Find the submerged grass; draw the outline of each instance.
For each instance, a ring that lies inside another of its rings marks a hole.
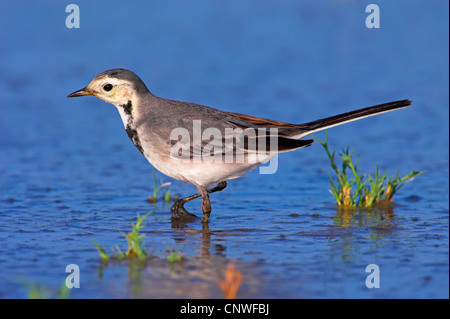
[[[182,245],[181,244],[178,248],[169,250],[169,254],[167,258],[167,260],[172,266],[176,263],[180,261],[184,258],[184,254],[181,250]]]
[[[148,202],[152,203],[156,203],[158,200],[158,198],[161,198],[164,202],[169,203],[176,200],[179,196],[172,196],[171,191],[171,187],[170,189],[171,182],[160,182],[159,186],[158,187],[158,182],[156,178],[155,170],[153,170],[153,178],[154,186],[153,195],[148,197]],[[162,195],[159,195],[160,192],[162,192]]]
[[[92,241],[96,247],[102,261],[107,262],[111,260],[137,260],[142,261],[152,257],[153,251],[149,253],[148,249],[145,245],[144,239],[145,235],[140,232],[145,225],[144,221],[151,213],[141,216],[138,213],[136,223],[132,225],[131,231],[127,233],[121,232],[127,241],[127,248],[125,252],[117,245],[112,250],[112,255],[109,255],[102,246],[93,239]],[[181,250],[182,244],[175,249],[168,249],[168,257],[165,259],[172,265],[184,258],[184,254]]]
[[[58,291],[54,291],[46,287],[44,287],[34,282],[28,282],[24,283],[28,286],[28,299],[69,299],[70,297],[70,289],[66,286],[65,282],[61,285]]]
[[[97,249],[102,260],[106,262],[112,259],[118,260],[129,259],[133,259],[144,260],[149,256],[148,249],[144,247],[144,239],[145,235],[140,233],[140,231],[144,225],[144,220],[152,213],[149,213],[142,216],[138,214],[136,223],[132,225],[132,230],[128,233],[122,233],[126,239],[127,243],[127,249],[124,253],[118,245],[116,245],[115,250],[113,249],[111,257],[95,240],[92,240]]]
[[[327,142],[328,132],[326,132],[324,143],[317,138],[313,138],[322,145],[328,156],[332,168],[336,174],[336,185],[330,173],[330,178],[329,182],[331,188],[330,192],[334,197],[340,207],[371,207],[380,204],[384,204],[393,202],[394,194],[407,183],[413,180],[415,176],[420,175],[426,171],[413,171],[403,177],[399,177],[398,170],[395,176],[387,177],[387,169],[382,175],[377,166],[374,174],[359,174],[357,168],[359,160],[359,155],[354,162],[353,158],[354,150],[350,151],[348,146],[339,153],[342,163],[342,169],[338,168],[335,159],[336,151],[330,152]],[[352,177],[348,175],[350,170]]]

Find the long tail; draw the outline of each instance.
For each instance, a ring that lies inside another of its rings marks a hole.
[[[273,120],[237,113],[227,113],[247,122],[263,127],[270,128],[278,128],[279,135],[288,139],[299,139],[319,131],[350,122],[375,115],[392,111],[410,106],[412,102],[406,99],[364,108],[326,118],[301,124],[295,124]],[[298,145],[303,147],[310,145]],[[304,141],[309,143],[310,141]]]
[[[368,117],[392,111],[410,106],[412,102],[409,100],[400,100],[360,109],[330,117],[306,123],[296,125],[293,127],[280,128],[280,133],[286,134],[291,138],[299,139],[319,131]]]
[[[389,112],[398,109],[407,107],[411,105],[411,100],[402,100],[398,101],[392,102],[364,108],[334,116],[302,124],[302,126],[306,126],[308,129],[308,134],[309,134],[335,126],[347,123],[353,121],[372,116],[379,114]]]

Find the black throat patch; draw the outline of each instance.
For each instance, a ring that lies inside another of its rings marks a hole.
[[[137,130],[133,128],[129,125],[126,126],[126,131],[130,139],[137,148],[143,155],[144,153],[144,151],[138,135]]]
[[[120,105],[123,107],[124,111],[127,115],[131,117],[132,115],[132,104],[131,99],[130,101],[129,99],[127,104]]]
[[[144,151],[136,129],[134,128],[133,127],[133,119],[134,121],[132,114],[132,101],[128,99],[128,103],[126,104],[121,105],[126,115],[128,115],[128,122],[126,127],[126,131],[128,136],[133,143],[142,154],[144,154]]]

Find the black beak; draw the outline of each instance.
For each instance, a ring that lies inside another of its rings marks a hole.
[[[68,98],[72,97],[76,97],[83,96],[92,95],[92,92],[86,87],[84,88],[79,90],[72,93],[67,96]]]

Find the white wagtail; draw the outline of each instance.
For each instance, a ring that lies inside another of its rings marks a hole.
[[[226,187],[228,180],[239,178],[252,169],[279,153],[290,151],[312,145],[313,140],[299,140],[302,138],[318,131],[363,118],[409,106],[412,101],[402,100],[369,107],[302,124],[294,124],[241,114],[227,112],[197,104],[160,98],[151,93],[141,79],[131,71],[124,69],[112,69],[99,74],[84,88],[68,95],[70,97],[93,95],[116,106],[119,112],[127,133],[132,142],[154,167],[162,173],[175,179],[195,185],[199,193],[179,200],[171,208],[173,219],[194,217],[184,207],[185,203],[198,197],[202,197],[203,222],[207,222],[211,211],[209,193],[220,191]],[[255,151],[250,146],[260,145],[261,141],[272,141],[275,135],[276,150],[268,152],[261,152],[267,156],[254,157]],[[222,136],[231,136],[234,144],[230,147],[224,139],[220,139],[221,144],[211,138],[211,133],[216,133]],[[244,155],[244,161],[223,161],[231,149],[232,156]],[[202,132],[211,129],[207,134],[200,135],[200,141],[196,141],[195,134],[196,123]],[[192,138],[183,139],[182,132],[188,132]],[[253,130],[257,134],[251,135],[241,133]],[[245,140],[243,144],[236,145],[238,139]],[[253,138],[257,143],[249,142]]]

